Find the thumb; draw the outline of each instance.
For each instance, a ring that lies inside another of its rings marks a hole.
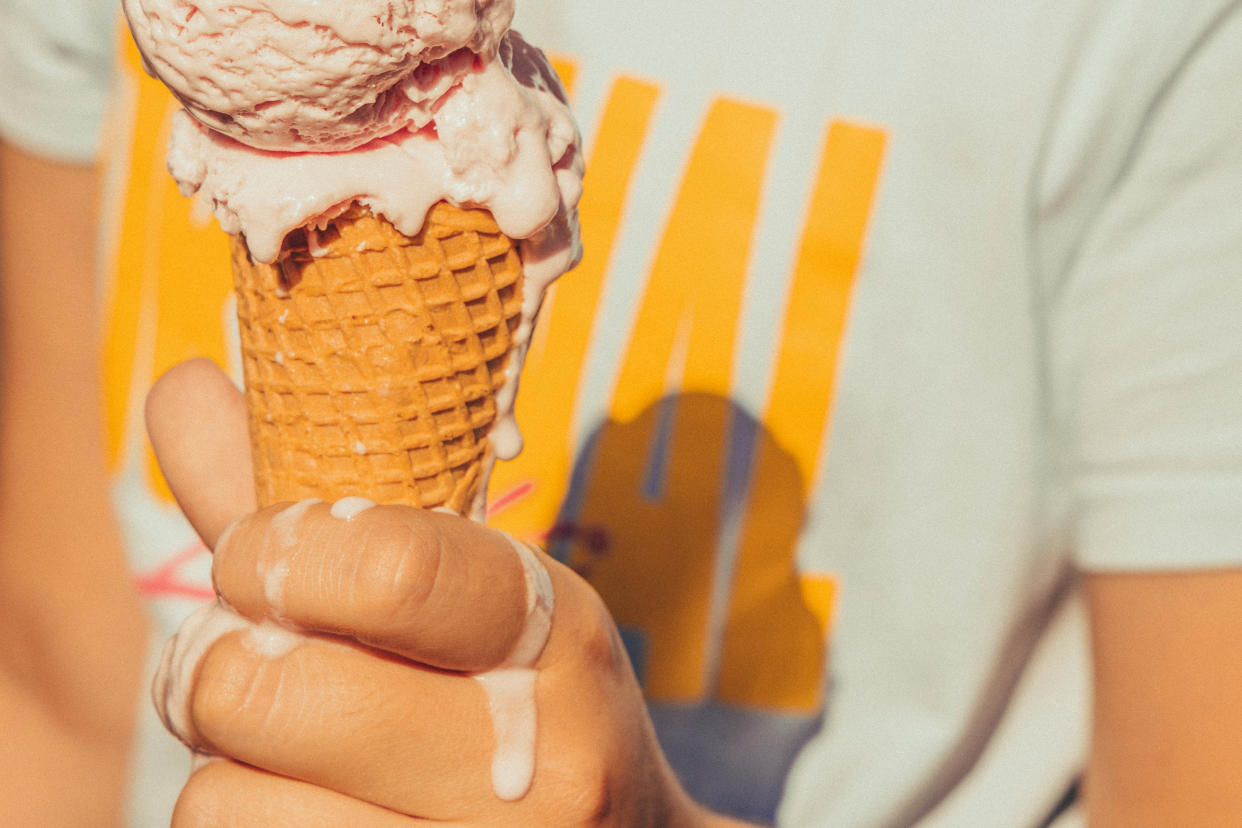
[[[213,548],[220,535],[232,522],[256,509],[246,410],[243,396],[223,372],[209,359],[197,359],[175,366],[155,383],[146,400],[146,421],[148,434],[160,467],[182,511],[207,546]]]

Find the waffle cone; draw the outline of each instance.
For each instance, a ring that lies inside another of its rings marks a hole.
[[[352,208],[324,229],[291,232],[276,264],[254,263],[241,237],[233,237],[232,257],[257,496],[260,506],[315,497],[329,501],[353,495],[426,508],[443,506],[465,514],[475,506],[490,463],[488,433],[497,418],[496,393],[503,384],[521,311],[522,269],[516,249],[486,211],[461,209],[442,202],[431,209],[420,233],[409,238],[365,209]]]

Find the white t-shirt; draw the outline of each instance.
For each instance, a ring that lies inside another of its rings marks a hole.
[[[698,799],[741,816],[793,825],[1041,825],[1081,771],[1087,726],[1087,658],[1072,572],[1234,566],[1242,562],[1242,328],[1242,95],[1242,13],[1222,0],[1181,3],[1175,12],[1138,0],[943,4],[793,3],[525,1],[515,26],[557,58],[570,82],[589,157],[583,216],[587,258],[550,299],[518,403],[528,451],[493,479],[494,523],[546,542],[594,583],[617,616],[668,755]],[[153,611],[168,627],[191,608],[207,567],[173,508],[156,495],[132,403],[118,405],[118,498]],[[135,796],[156,814],[186,770],[154,758],[171,747],[151,729]],[[135,334],[109,357],[132,367],[132,400],[161,367],[159,336]],[[174,301],[135,291],[168,312],[135,315],[135,330],[179,324]],[[119,296],[137,274],[113,273]],[[224,304],[202,310],[219,330]]]
[[[5,0],[0,7],[0,135],[15,143],[62,160],[81,161],[94,157],[113,67],[114,38],[119,17],[116,4],[94,0],[67,0],[48,3],[37,0]]]

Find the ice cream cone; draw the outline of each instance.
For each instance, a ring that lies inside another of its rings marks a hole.
[[[260,506],[315,497],[331,501],[350,495],[426,508],[444,506],[466,515],[476,507],[490,459],[487,435],[498,415],[494,397],[504,382],[522,307],[522,265],[512,240],[503,235],[487,211],[461,209],[442,202],[431,209],[420,233],[409,238],[365,209],[354,206],[323,229],[291,232],[275,264],[254,263],[241,236],[233,236],[232,255],[257,496]]]

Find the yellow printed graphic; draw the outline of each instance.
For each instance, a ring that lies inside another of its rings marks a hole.
[[[162,182],[163,158],[160,143],[170,101],[157,84],[145,77],[131,39],[124,37],[119,50],[125,59],[123,69],[126,79],[137,87],[133,132],[129,145],[126,186],[121,206],[123,243],[119,247],[118,259],[110,272],[111,279],[108,289],[107,327],[104,332],[104,378],[109,460],[114,467],[120,465],[123,442],[128,428],[129,403],[144,302],[142,273],[146,270],[145,254],[159,242],[148,237],[130,216],[149,212],[148,202],[153,183]]]
[[[131,382],[148,383],[179,361],[205,355],[224,365],[226,356],[221,322],[231,286],[226,238],[213,221],[191,221],[192,202],[180,194],[163,164],[169,119],[178,107],[164,88],[142,72],[133,42],[126,38],[126,71],[137,92],[131,158],[110,298],[111,310],[104,346],[110,454],[119,463],[134,391]],[[169,496],[152,458],[148,457],[154,491]],[[139,332],[155,333],[155,339],[146,342]]]
[[[791,482],[780,479],[794,472],[793,490],[804,490],[813,483],[828,419],[840,347],[887,140],[880,130],[835,121],[829,128],[789,297],[773,387],[765,423],[775,439],[758,441],[752,476],[751,501],[745,514],[724,641],[716,696],[729,703],[806,711],[815,710],[821,695],[824,632],[834,588],[829,581],[808,576],[799,584],[791,561],[802,519],[801,504],[760,504],[761,499],[780,498]],[[796,466],[787,469],[786,456],[792,456]]]
[[[727,400],[739,308],[776,120],[773,110],[722,99],[709,109],[679,191],[640,307],[637,324],[615,391],[611,423],[597,437],[578,521],[581,527],[603,527],[606,552],[590,566],[589,576],[620,624],[644,631],[645,690],[659,700],[694,701],[706,694],[710,596],[731,410]],[[671,360],[685,362],[681,384],[688,392],[659,405]],[[661,455],[666,467],[654,476],[648,462]],[[672,434],[664,447],[657,440],[662,433]]]
[[[886,133],[877,129],[836,121],[829,127],[788,302],[771,400],[765,420],[776,435],[795,455],[804,480],[813,480],[825,430],[823,426],[831,402],[839,349],[843,340],[848,307],[861,256],[867,226],[879,180],[886,141]]]
[[[524,450],[516,461],[496,465],[490,489],[493,500],[534,481],[534,489],[496,514],[495,523],[515,534],[530,536],[545,532],[554,523],[571,467],[571,425],[575,400],[600,296],[621,223],[622,211],[660,92],[651,84],[622,77],[612,85],[588,165],[589,172],[580,210],[585,255],[579,267],[556,283],[546,300],[539,323],[540,334],[529,352],[515,411],[524,436]]]
[[[777,121],[773,110],[723,99],[712,106],[694,151],[651,273],[629,350],[614,395],[613,415],[621,421],[631,420],[664,390],[665,375],[678,333],[688,321],[684,374],[681,379],[684,389],[727,393],[733,366],[733,342],[741,291],[758,214],[766,164]]]
[[[609,422],[597,435],[578,523],[585,535],[574,540],[587,547],[570,561],[600,593],[619,625],[640,631],[643,641],[638,667],[649,699],[685,703],[703,700],[708,692],[709,625],[716,546],[719,534],[720,483],[725,467],[726,448],[723,439],[732,416],[730,402],[721,395],[697,393],[674,396],[648,406],[632,422]],[[658,435],[666,428],[672,435],[662,459],[668,464],[658,492],[644,492]]]
[[[815,618],[820,629],[825,630],[831,629],[837,593],[837,579],[831,576],[807,574],[802,574],[799,579],[799,583],[802,601]]]

